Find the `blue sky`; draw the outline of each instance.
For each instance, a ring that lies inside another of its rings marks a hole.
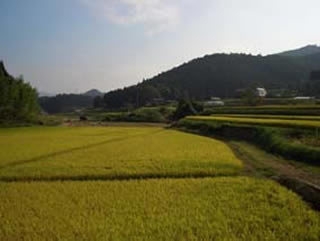
[[[246,0],[106,0],[1,0],[0,9],[0,59],[4,60],[9,72],[15,75],[23,74],[24,78],[39,90],[54,93],[82,92],[92,88],[96,88],[105,91],[134,84],[197,57],[218,52],[237,52],[257,54],[268,54],[304,46],[308,44],[320,44],[320,34],[318,30],[320,1],[316,0],[270,0],[266,1]]]

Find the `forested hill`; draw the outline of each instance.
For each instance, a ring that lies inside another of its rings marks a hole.
[[[292,57],[297,57],[306,56],[314,54],[320,54],[320,47],[316,45],[308,45],[306,46],[298,49],[282,52],[277,55]]]
[[[278,55],[262,56],[257,56],[241,54],[214,54],[193,60],[171,70],[158,75],[137,85],[107,93],[104,98],[106,107],[115,108],[132,104],[143,104],[155,98],[175,99],[179,98],[187,93],[191,98],[198,99],[204,99],[211,96],[226,97],[234,97],[236,94],[236,90],[256,86],[264,87],[268,89],[288,89],[297,90],[303,93],[311,71],[320,69],[320,54],[314,54],[298,57],[290,57]]]
[[[68,112],[79,111],[83,109],[90,108],[94,106],[96,101],[101,102],[101,100],[104,94],[98,90],[97,89],[93,89],[81,94],[60,94],[53,96],[44,96],[39,98],[39,101],[40,105],[44,111],[50,114]]]
[[[0,61],[0,123],[5,123],[9,122],[22,121],[24,122],[34,120],[39,112],[39,106],[37,100],[37,94],[36,89],[32,88],[30,84],[24,82],[23,78],[15,78],[10,75],[6,70],[2,61]]]

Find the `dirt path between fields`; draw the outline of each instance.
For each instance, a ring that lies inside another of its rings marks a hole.
[[[199,132],[190,130],[183,128],[177,128],[177,130],[217,139],[222,141],[229,145],[239,160],[240,159],[244,164],[243,176],[244,175],[260,178],[267,178],[275,181],[301,196],[313,209],[320,211],[320,167],[308,165],[300,162],[287,160],[281,157],[269,153],[254,145],[244,141],[233,141],[222,138],[216,136],[199,134]]]
[[[276,181],[282,185],[285,186],[298,194],[316,210],[320,210],[320,176],[319,169],[315,168],[314,170],[310,167],[307,169],[306,165],[303,166],[296,162],[285,160],[283,158],[270,154],[251,144],[245,142],[231,141],[227,142],[239,159],[242,160],[245,165],[245,169],[244,171],[246,175],[269,178]]]
[[[257,174],[269,177],[276,176],[284,176],[299,179],[309,183],[316,186],[320,186],[320,173],[316,173],[310,170],[306,170],[304,167],[293,161],[289,161],[277,156],[267,153],[254,145],[243,142],[232,141],[228,143],[240,160],[241,159],[245,164],[246,170],[249,173],[253,171]]]

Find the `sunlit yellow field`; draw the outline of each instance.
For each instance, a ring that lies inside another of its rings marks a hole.
[[[303,120],[320,121],[320,116],[316,116],[296,115],[273,115],[255,114],[219,114],[215,115],[212,116],[216,117],[225,117],[244,118],[265,119],[288,120]]]
[[[105,179],[141,177],[171,177],[231,175],[235,175],[242,167],[241,161],[237,159],[227,145],[220,141],[212,139],[161,128],[143,127],[81,127],[75,128],[59,127],[57,128],[42,128],[4,129],[0,130],[0,180],[59,179],[86,179],[90,178]]]
[[[29,240],[34,241],[51,240],[64,241],[145,240],[178,240],[259,241],[263,240],[270,241],[280,240],[287,241],[318,241],[320,236],[320,216],[295,194],[274,182],[241,176],[243,164],[225,143],[217,140],[158,127],[56,127],[52,128],[34,127],[35,128],[0,129],[0,240],[11,241]]]
[[[51,240],[66,240],[71,241],[88,240],[92,241],[115,240],[212,240],[273,241],[277,240],[288,241],[318,241],[320,236],[320,222],[319,215],[313,211],[294,194],[274,182],[240,177],[219,177],[199,179],[176,179],[84,182],[62,182],[0,183],[0,234],[1,240],[11,241],[30,240],[34,241]]]

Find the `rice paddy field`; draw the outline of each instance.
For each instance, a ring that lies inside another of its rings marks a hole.
[[[303,115],[305,116],[310,115],[314,116],[315,115],[320,115],[320,105],[318,104],[298,104],[294,105],[270,105],[248,106],[229,106],[209,108],[207,110],[213,114],[253,114],[253,115],[257,114],[280,115]]]
[[[239,114],[225,114],[221,115],[213,115],[216,116],[228,117],[239,118],[248,118],[267,119],[271,119],[290,120],[305,120],[320,121],[320,116],[303,116],[285,115],[265,115],[261,114],[251,115],[245,114],[247,115]]]
[[[320,109],[320,106],[315,104],[295,104],[293,105],[266,105],[248,106],[228,106],[218,108],[220,109],[254,109],[258,110],[260,109],[264,110],[271,109],[277,110],[278,109],[282,109],[305,110],[311,110]]]
[[[85,180],[89,178],[104,179],[117,179],[156,177],[167,177],[235,175],[242,169],[242,163],[235,156],[226,144],[216,140],[161,128],[149,127],[63,127],[54,128],[48,127],[45,128],[0,129],[0,180],[39,180],[81,179]]]
[[[270,240],[318,240],[320,233],[319,215],[313,212],[292,193],[272,182],[238,177],[222,177],[208,179],[177,179],[103,182],[72,182],[0,184],[1,205],[0,209],[1,217],[0,234],[3,240],[11,241],[22,240],[155,240]]]
[[[303,119],[303,117],[300,119],[288,119],[273,117],[275,118],[266,118],[248,117],[240,116],[242,117],[228,116],[191,116],[189,117],[185,118],[190,120],[209,121],[220,122],[238,124],[261,125],[266,126],[270,126],[292,128],[311,129],[315,129],[320,127],[320,120],[315,119],[311,120],[307,119]]]
[[[170,240],[213,240],[224,241],[249,240],[318,241],[320,237],[320,214],[309,207],[299,196],[276,183],[268,180],[242,176],[243,164],[226,144],[218,140],[157,127],[34,127],[30,128],[20,128],[0,129],[0,240],[11,241],[30,240],[34,241],[47,240]]]

